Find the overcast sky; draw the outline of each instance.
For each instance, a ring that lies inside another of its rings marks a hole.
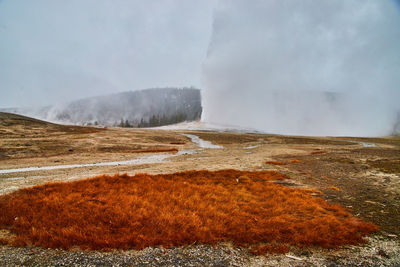
[[[0,107],[29,106],[45,105],[95,95],[154,87],[177,86],[191,86],[200,87],[201,67],[206,55],[211,33],[212,15],[215,1],[160,0],[70,0],[66,1],[56,0],[0,0]]]

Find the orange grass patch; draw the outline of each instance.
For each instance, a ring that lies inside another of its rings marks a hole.
[[[296,159],[292,159],[291,161],[290,159],[290,163],[300,163],[301,161]]]
[[[314,155],[319,154],[323,154],[328,153],[326,151],[322,150],[316,150],[318,151],[314,151],[309,154]]]
[[[280,161],[266,161],[265,164],[276,165],[286,165],[287,163]]]
[[[341,189],[337,187],[333,186],[331,186],[327,188],[333,190],[337,191],[341,191]]]
[[[147,174],[103,176],[77,181],[61,183],[51,183],[17,191],[7,195],[0,196],[0,229],[8,229],[15,235],[8,243],[17,246],[32,245],[44,247],[68,249],[77,246],[83,249],[142,249],[149,246],[162,246],[167,247],[187,245],[195,243],[212,244],[231,241],[235,245],[250,247],[254,253],[279,252],[286,252],[290,246],[317,246],[332,248],[348,244],[356,244],[364,242],[363,236],[378,230],[377,226],[354,217],[340,205],[330,204],[324,200],[311,195],[312,190],[295,189],[276,184],[271,181],[289,179],[286,175],[273,171],[247,171],[231,170],[209,171],[203,170],[182,172],[170,174],[151,175]]]

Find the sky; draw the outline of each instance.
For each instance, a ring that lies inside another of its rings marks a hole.
[[[84,97],[145,88],[172,86],[176,87],[191,86],[200,87],[201,68],[205,57],[211,33],[212,14],[215,1],[157,0],[71,0],[67,1],[55,0],[0,0],[0,107],[37,106],[63,102]]]
[[[343,135],[374,136],[390,134],[396,121],[400,121],[400,0],[205,0],[201,1],[189,0],[68,0],[0,0],[0,107],[44,106],[86,97],[146,88],[195,86],[202,89],[203,120],[214,123],[247,127],[273,133],[308,135]]]

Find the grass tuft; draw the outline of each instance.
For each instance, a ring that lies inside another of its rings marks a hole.
[[[266,161],[265,164],[274,165],[286,165],[287,163],[280,161]]]
[[[327,188],[333,190],[337,191],[341,191],[341,189],[337,187],[333,186],[331,186]]]
[[[131,176],[126,174],[110,176],[104,175],[89,179],[62,183],[51,183],[17,191],[0,197],[0,229],[9,229],[14,236],[8,243],[17,246],[33,245],[43,247],[68,249],[74,247],[93,250],[106,249],[141,249],[151,246],[173,247],[187,245],[195,243],[214,244],[221,242],[231,242],[235,245],[249,247],[255,254],[287,252],[290,246],[336,248],[342,245],[364,243],[363,236],[378,230],[377,226],[354,217],[340,205],[330,204],[323,199],[312,196],[312,191],[285,187],[270,181],[289,179],[286,175],[273,171],[241,171],[232,169],[216,171],[188,171],[170,174],[149,175],[144,173]]]
[[[323,154],[328,153],[326,151],[322,150],[315,150],[317,151],[313,151],[309,154],[314,155]]]

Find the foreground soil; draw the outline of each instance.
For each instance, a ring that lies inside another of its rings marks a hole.
[[[283,266],[336,265],[372,266],[381,265],[394,266],[400,264],[399,226],[400,186],[400,137],[374,138],[332,138],[294,137],[258,134],[188,131],[139,130],[111,128],[107,129],[56,125],[9,115],[0,114],[0,169],[127,160],[149,155],[142,150],[152,150],[156,153],[174,153],[172,150],[198,149],[193,153],[178,155],[156,164],[108,166],[0,174],[0,194],[7,194],[20,189],[55,181],[71,181],[104,174],[127,173],[132,176],[137,173],[162,174],[188,170],[211,170],[234,169],[251,171],[272,170],[288,175],[290,180],[280,181],[282,185],[296,189],[315,189],[322,192],[321,197],[330,203],[337,203],[351,210],[353,216],[376,224],[381,231],[369,239],[367,244],[332,250],[312,248],[302,249],[291,248],[287,255],[253,256],[248,249],[237,247],[224,243],[212,247],[193,245],[173,249],[149,248],[142,251],[87,252],[78,250],[66,251],[41,249],[37,247],[15,248],[5,245],[0,248],[0,265],[6,266],[25,265],[31,266],[44,265],[94,265],[99,264],[121,266],[141,264],[151,266],[166,264],[199,266],[216,265],[279,265]],[[224,149],[199,149],[186,137],[180,134],[185,132],[196,135],[215,144],[222,145]],[[2,229],[0,238],[9,238],[13,233]],[[156,152],[172,148],[171,152]],[[287,257],[291,255],[298,259]]]

